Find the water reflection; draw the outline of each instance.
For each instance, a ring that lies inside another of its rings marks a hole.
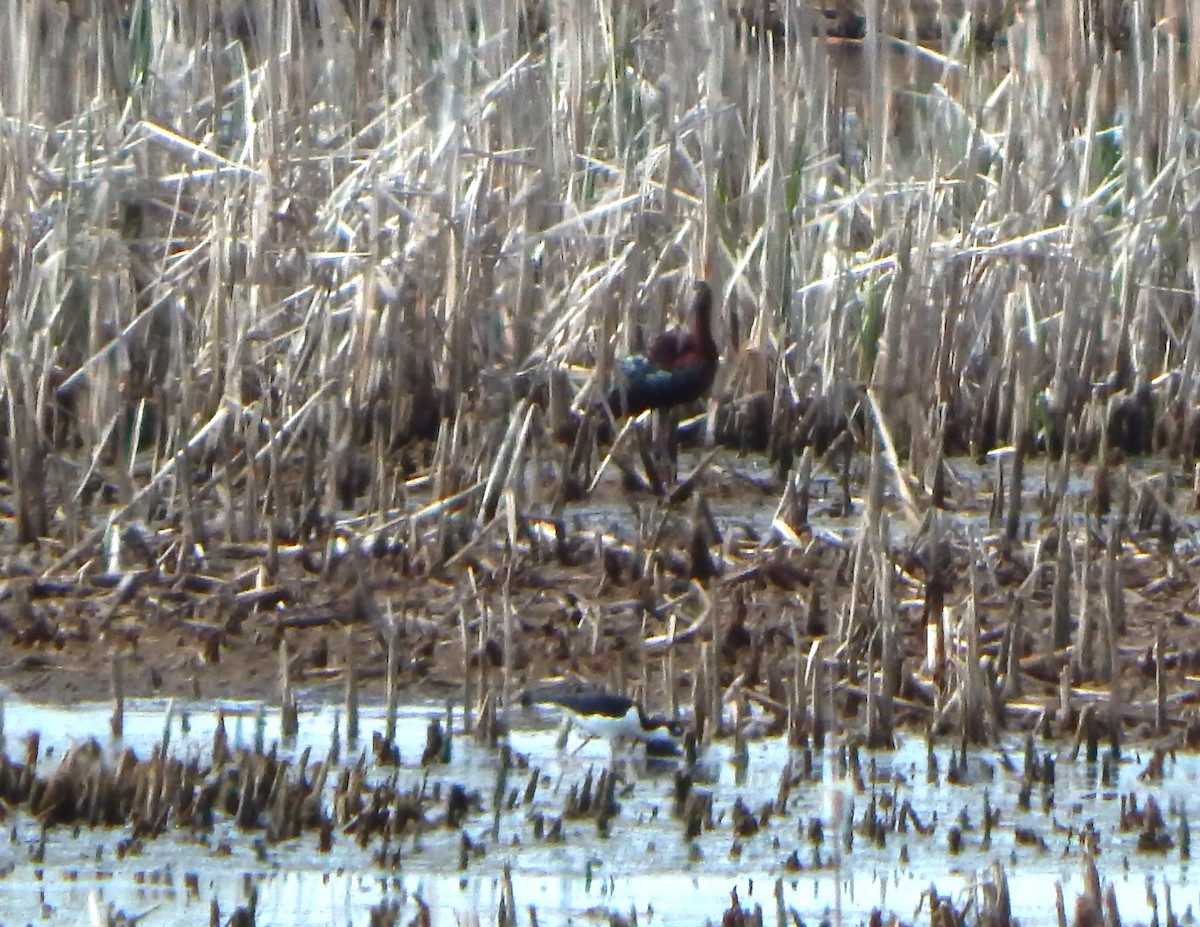
[[[402,711],[397,730],[402,767],[369,770],[378,781],[394,774],[401,789],[458,782],[484,796],[481,809],[468,816],[462,830],[482,850],[460,871],[461,834],[433,824],[415,837],[406,836],[383,863],[376,844],[365,848],[339,833],[329,853],[319,853],[315,833],[274,844],[221,818],[211,834],[168,828],[167,836],[131,842],[128,829],[48,829],[21,812],[11,812],[0,899],[5,922],[78,923],[109,905],[148,924],[207,923],[214,900],[224,919],[255,895],[259,923],[296,927],[313,924],[366,925],[372,907],[388,902],[406,924],[427,904],[434,924],[493,921],[505,893],[504,866],[511,866],[513,895],[520,912],[536,909],[537,924],[557,924],[608,912],[643,923],[694,924],[719,920],[734,889],[743,907],[763,906],[765,918],[819,922],[840,906],[844,922],[859,923],[877,906],[912,921],[932,884],[942,895],[965,896],[998,860],[1007,870],[1016,915],[1025,925],[1054,924],[1054,885],[1061,881],[1069,907],[1081,886],[1079,833],[1091,822],[1101,833],[1100,873],[1114,882],[1122,916],[1148,920],[1147,879],[1160,893],[1170,884],[1176,913],[1192,903],[1187,864],[1175,850],[1154,858],[1136,852],[1136,833],[1119,832],[1119,795],[1155,796],[1176,829],[1200,769],[1193,756],[1170,761],[1162,785],[1140,783],[1137,763],[1120,765],[1114,787],[1101,790],[1096,767],[1060,759],[1052,791],[1035,792],[1028,811],[1019,806],[1020,777],[996,750],[971,754],[961,787],[945,784],[949,751],[938,749],[938,781],[928,782],[925,743],[905,737],[896,752],[863,759],[871,781],[861,793],[830,777],[831,757],[817,757],[818,780],[795,783],[784,809],[775,805],[788,751],[775,739],[751,743],[745,777],[737,780],[728,747],[716,746],[705,757],[714,796],[714,827],[690,842],[670,813],[673,776],[645,770],[617,796],[621,808],[604,838],[592,818],[565,821],[561,843],[534,837],[532,816],[560,814],[569,790],[606,761],[607,746],[591,743],[575,754],[558,751],[553,711],[516,711],[510,741],[519,761],[509,772],[508,785],[520,795],[537,769],[540,784],[533,804],[504,811],[497,840],[490,839],[498,753],[457,734],[451,764],[427,770],[416,767],[429,721],[446,716],[440,704],[417,704]],[[126,745],[145,757],[166,738],[176,754],[206,757],[210,751],[219,707],[224,709],[231,747],[278,741],[278,713],[245,703],[173,705],[148,700],[127,705],[123,743],[106,740],[110,708],[87,703],[65,710],[9,700],[4,717],[8,755],[19,758],[27,732],[41,731],[44,767],[50,768],[72,743],[96,735],[110,756]],[[318,705],[302,713],[299,740],[280,747],[282,754],[324,756],[345,727],[338,708]],[[344,762],[356,762],[384,721],[382,707],[368,707],[362,712],[360,745],[337,744]],[[737,799],[767,820],[752,837],[734,837],[730,810]],[[836,795],[854,822],[851,851],[839,859],[838,828],[828,819]],[[893,811],[907,801],[932,835],[896,825]],[[874,814],[890,823],[876,840],[861,826],[873,801]],[[987,847],[982,824],[985,796],[999,816]],[[953,824],[963,832],[962,852],[949,854],[946,831]],[[1046,849],[1016,839],[1019,827],[1042,837]],[[813,842],[812,819],[824,821],[822,843]]]

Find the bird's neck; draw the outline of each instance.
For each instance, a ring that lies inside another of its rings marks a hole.
[[[692,335],[702,354],[709,359],[715,359],[720,355],[712,334],[711,319],[711,312],[704,309],[698,309],[693,313],[692,324]]]

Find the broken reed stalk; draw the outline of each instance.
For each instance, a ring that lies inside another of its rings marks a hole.
[[[1125,634],[1126,628],[1124,597],[1121,585],[1120,568],[1120,560],[1128,516],[1130,493],[1128,475],[1123,472],[1120,510],[1118,516],[1110,521],[1102,569],[1102,581],[1105,599],[1105,613],[1110,624],[1110,631],[1115,646],[1117,637]],[[1117,668],[1114,662],[1113,669]]]
[[[927,574],[922,610],[926,649],[924,667],[935,681],[944,681],[946,677],[946,637],[945,596],[949,583],[948,570],[951,555],[944,536],[943,513],[937,509],[929,511],[928,530],[929,567]]]
[[[267,714],[266,707],[261,701],[255,705],[253,742],[255,754],[261,754],[265,751]]]
[[[357,658],[352,628],[348,626],[344,628],[344,641],[346,676],[345,691],[346,733],[347,744],[352,750],[357,743],[359,735],[359,699]]]
[[[511,579],[512,573],[511,562],[505,573],[501,593],[503,647],[502,668],[501,714],[500,718],[503,731],[508,732],[511,728],[511,715],[514,689],[513,668],[516,645],[516,636],[514,632],[515,616],[511,598]]]
[[[497,927],[516,927],[517,923],[515,900],[515,893],[513,887],[511,864],[506,861],[502,873],[502,902],[497,915]],[[536,925],[536,917],[533,921]]]
[[[212,745],[212,764],[214,768],[219,769],[223,768],[229,760],[230,754],[225,719],[225,712],[223,707],[218,707],[216,725],[214,731]]]
[[[1025,397],[1024,377],[1018,371],[1013,414],[1014,421],[1012,438],[1014,449],[1009,492],[1009,506],[1006,515],[1004,532],[1007,539],[1013,542],[1019,540],[1023,499],[1024,474],[1028,443],[1026,436],[1028,403]]]
[[[997,696],[997,712],[1003,714],[1009,702],[1021,696],[1024,690],[1020,658],[1025,632],[1023,618],[1025,608],[1024,599],[1016,597],[1012,603],[1012,610],[1005,628],[1005,636],[1002,642],[1002,654],[1004,658],[1003,673],[1003,685]]]
[[[663,676],[663,685],[667,700],[668,717],[675,718],[679,716],[678,694],[676,689],[675,646],[678,622],[678,615],[673,609],[668,618],[668,625],[666,659],[661,664]],[[2,710],[2,703],[0,703],[0,710]]]
[[[721,642],[726,638],[722,620],[728,602],[718,598],[714,589],[709,619],[710,625],[710,640],[702,651],[702,658],[709,661],[706,678],[708,689],[705,695],[709,702],[709,716],[711,720],[711,735],[713,741],[722,736],[726,729],[724,708],[726,703],[724,687],[721,680]]]
[[[1156,735],[1161,736],[1166,734],[1169,722],[1167,714],[1167,684],[1165,666],[1165,634],[1163,623],[1159,622],[1155,629],[1154,657],[1155,663],[1155,713],[1154,728]]]
[[[1022,489],[1024,477],[1025,459],[1024,439],[1021,439],[1013,451],[1013,461],[1008,488],[1007,501],[1008,505],[1004,523],[1004,536],[1011,542],[1019,540],[1021,521],[1022,499]]]
[[[718,659],[719,649],[714,642],[705,642],[701,649],[701,658],[707,663],[705,677],[707,689],[704,693],[709,705],[709,723],[706,733],[706,743],[711,743],[723,734],[724,726],[724,716]],[[714,607],[714,619],[716,610]]]
[[[692,702],[694,709],[692,723],[698,743],[710,743],[712,736],[711,729],[714,723],[711,714],[711,700],[707,697],[710,686],[708,679],[709,663],[707,656],[707,650],[710,646],[709,642],[702,642],[698,662],[692,678]]]
[[[399,629],[393,615],[389,614],[387,625],[387,645],[385,695],[385,726],[384,739],[389,745],[395,742],[398,707],[398,649]]]
[[[1050,641],[1052,651],[1057,652],[1069,646],[1071,639],[1071,627],[1074,571],[1068,514],[1068,509],[1064,499],[1058,523],[1057,549],[1055,563],[1055,577],[1052,595]]]
[[[169,751],[171,736],[171,728],[175,712],[175,702],[173,698],[168,701],[164,715],[163,730],[160,739],[159,748],[160,754],[165,760],[170,755]]]
[[[877,613],[876,625],[879,638],[879,667],[877,712],[868,716],[870,746],[891,749],[894,745],[894,699],[899,690],[902,640],[897,625],[897,610],[895,606],[893,588],[893,570],[888,545],[888,519],[884,515],[879,522],[879,534],[873,538],[876,580],[876,593],[873,605]],[[876,682],[873,678],[870,685],[875,689]]]
[[[500,755],[492,797],[493,807],[493,817],[491,829],[491,838],[493,842],[499,839],[502,812],[505,806],[505,799],[508,787],[508,781],[512,758],[510,747],[503,743],[500,747]]]
[[[1120,751],[1122,721],[1124,712],[1124,703],[1118,635],[1115,628],[1115,621],[1112,613],[1114,609],[1107,605],[1103,612],[1106,628],[1109,695],[1106,718],[1110,744],[1118,756]]]
[[[119,740],[123,737],[124,721],[124,690],[123,657],[115,651],[110,654],[110,669],[111,691],[113,703],[113,711],[110,721],[110,728],[113,738]]]
[[[468,732],[473,729],[472,710],[474,694],[471,685],[472,675],[470,661],[471,649],[466,610],[465,606],[460,603],[457,610],[460,644],[462,652],[462,694],[463,716],[463,729]]]
[[[18,362],[19,355],[6,352],[3,364],[9,445],[12,458],[9,476],[15,498],[17,519],[17,539],[19,543],[32,543],[46,535],[49,523],[47,506],[49,497],[46,491],[45,441],[42,430],[35,419],[36,399],[33,386],[25,370]]]
[[[824,654],[825,646],[822,640],[813,640],[804,669],[803,677],[797,674],[796,698],[806,718],[806,732],[814,749],[820,750],[824,747],[827,735],[834,725],[833,716],[834,709],[833,688],[834,669],[825,665]]]
[[[477,524],[481,527],[494,517],[504,488],[512,484],[523,449],[527,441],[533,419],[534,407],[523,399],[510,416],[507,429],[501,441],[485,485],[478,512]]]
[[[287,644],[286,635],[280,639],[279,652],[280,694],[280,716],[281,736],[285,738],[294,738],[298,733],[298,707],[290,675],[290,661]]]
[[[454,731],[453,718],[454,714],[452,701],[448,698],[445,705],[445,718],[443,730],[442,753],[440,759],[441,763],[448,763],[452,760],[453,752]]]
[[[954,657],[957,667],[960,737],[963,744],[986,742],[988,735],[986,720],[990,691],[983,673],[980,658],[980,631],[978,615],[979,592],[977,571],[970,570],[970,593],[963,607],[963,616],[958,625],[954,650]],[[978,548],[976,537],[972,532],[969,536],[973,563],[977,562]]]
[[[1077,584],[1079,591],[1078,616],[1072,663],[1082,678],[1098,678],[1095,655],[1094,656],[1097,625],[1091,605],[1092,547],[1090,540],[1086,539],[1081,546],[1082,553]]]

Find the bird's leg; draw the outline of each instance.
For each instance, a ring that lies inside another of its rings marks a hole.
[[[630,744],[629,750],[624,754],[625,764],[625,778],[631,786],[639,780],[638,760],[638,748],[639,744],[636,740]],[[614,765],[614,772],[617,770]]]
[[[635,763],[636,740],[629,745],[629,749],[622,753],[621,748],[626,745],[626,737],[614,737],[610,743],[610,760],[609,767],[612,775],[616,777],[621,775],[621,760],[624,760],[624,779],[631,783],[636,782],[639,777]]]
[[[647,476],[654,490],[661,495],[674,479],[674,468],[672,464],[670,436],[673,430],[674,417],[670,410],[662,409],[652,412],[651,423],[652,438],[651,446],[643,456],[647,471]]]
[[[582,494],[582,488],[591,484],[596,435],[596,426],[590,415],[585,418],[576,434],[561,490],[565,497]]]
[[[562,720],[556,740],[556,749],[560,751],[565,750],[569,735],[573,725],[570,717],[564,716]],[[576,756],[587,744],[596,739],[596,735],[580,730],[582,738],[580,742],[574,749],[570,751],[570,756]]]
[[[572,757],[576,755],[589,743],[596,739],[597,736],[589,733],[581,732],[583,737],[581,741],[571,753]]]
[[[640,425],[635,426],[639,453],[646,475],[649,490],[660,496],[665,494],[666,487],[662,479],[660,466],[654,448],[656,441],[654,434],[656,430],[652,423],[651,428],[651,435],[648,439],[644,430]]]
[[[678,439],[678,415],[674,408],[667,407],[656,411],[653,420],[655,457],[657,474],[663,484],[673,484],[677,479]]]
[[[560,750],[565,748],[566,743],[571,727],[574,726],[578,729],[578,725],[573,725],[570,717],[563,717],[563,727],[558,742],[558,746]],[[596,735],[583,730],[579,729],[582,739],[575,749],[571,751],[570,755],[575,756],[589,743],[596,739]]]
[[[665,452],[670,483],[675,483],[678,477],[679,425],[679,416],[674,408],[664,410],[666,437]]]

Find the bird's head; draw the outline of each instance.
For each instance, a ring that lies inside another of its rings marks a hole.
[[[678,757],[683,753],[686,728],[680,721],[657,715],[648,720],[654,726],[648,727],[643,738],[648,758],[659,759],[668,759]]]
[[[654,715],[645,722],[645,726],[648,737],[654,739],[665,739],[678,740],[683,737],[685,730],[684,726],[679,720],[667,718],[661,715]]]

